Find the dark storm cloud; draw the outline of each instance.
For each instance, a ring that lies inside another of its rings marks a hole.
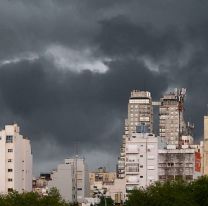
[[[123,16],[119,16],[108,20],[104,20],[100,22],[102,27],[101,32],[97,39],[96,39],[98,44],[101,50],[106,54],[110,56],[138,56],[145,55],[156,58],[160,58],[165,55],[174,55],[171,53],[176,53],[180,51],[184,47],[183,43],[182,38],[178,32],[177,28],[173,27],[174,28],[167,28],[166,32],[161,32],[154,28],[150,25],[137,25],[133,23],[127,18]]]
[[[161,74],[150,72],[141,62],[133,60],[123,60],[109,63],[109,71],[103,74],[91,72],[86,70],[80,73],[76,73],[69,71],[58,70],[52,65],[44,59],[32,62],[25,61],[15,64],[9,64],[1,67],[0,86],[0,91],[2,102],[6,105],[4,109],[9,110],[13,115],[7,121],[11,122],[16,121],[20,123],[25,134],[29,136],[33,142],[40,142],[46,138],[50,142],[54,142],[63,148],[68,150],[65,154],[74,152],[74,146],[75,142],[79,142],[80,147],[89,151],[95,148],[101,151],[108,151],[116,155],[118,151],[123,128],[122,127],[125,116],[126,118],[127,102],[130,91],[134,88],[146,89],[152,91],[155,96],[159,97],[161,93],[167,86],[166,78]],[[4,122],[4,116],[0,116],[1,122]],[[35,160],[39,155],[34,151]],[[50,154],[47,158],[52,157]],[[47,151],[49,155],[51,151]]]
[[[79,142],[80,148],[91,155],[95,154],[101,159],[106,152],[110,155],[117,156],[123,128],[123,123],[127,113],[127,104],[131,89],[151,90],[154,99],[158,100],[164,91],[171,87],[187,87],[188,92],[186,113],[187,119],[195,122],[197,139],[202,135],[202,117],[205,111],[208,98],[206,94],[208,73],[207,69],[208,37],[207,24],[208,20],[207,9],[207,1],[200,1],[188,0],[178,1],[150,0],[114,1],[80,0],[74,1],[62,0],[30,1],[23,0],[19,1],[0,1],[0,113],[1,127],[6,123],[18,122],[22,129],[23,133],[31,138],[33,146],[33,152],[36,163],[36,171],[47,162],[46,168],[50,169],[52,162],[56,162],[73,153],[74,142]],[[109,69],[105,72],[95,72],[89,69],[88,65],[95,67],[104,66]],[[97,153],[89,153],[96,149]],[[83,61],[81,65],[79,61]]]
[[[23,61],[19,63],[6,65],[1,67],[0,85],[1,97],[4,103],[13,114],[20,116],[27,121],[31,121],[31,127],[35,127],[38,132],[51,132],[58,140],[61,145],[71,141],[80,140],[86,144],[93,145],[106,140],[116,141],[120,139],[113,133],[105,137],[104,133],[108,134],[115,121],[124,121],[120,119],[125,117],[129,92],[134,88],[140,88],[152,91],[157,98],[167,86],[166,78],[161,74],[150,72],[141,62],[133,60],[123,60],[109,63],[110,70],[103,74],[91,72],[86,70],[80,73],[76,73],[69,71],[58,70],[45,60],[41,59],[34,62]],[[113,145],[107,145],[101,144],[100,147],[108,148]],[[69,130],[63,128],[68,128],[68,125],[76,130]],[[42,138],[40,135],[35,138]],[[114,134],[117,138],[113,138]]]
[[[208,22],[206,18],[201,23],[190,25],[188,24],[182,29],[174,25],[166,27],[166,30],[157,30],[154,25],[148,24],[135,24],[125,17],[120,16],[112,19],[105,20],[101,22],[102,28],[101,33],[96,40],[99,45],[99,47],[104,54],[116,59],[120,59],[129,57],[136,59],[142,56],[151,60],[156,64],[159,71],[166,75],[166,81],[168,82],[168,86],[174,89],[174,87],[183,87],[187,88],[186,117],[187,120],[195,123],[195,137],[196,141],[202,138],[203,132],[203,116],[206,112],[207,108],[206,107],[208,101],[208,97],[204,92],[208,87],[207,81],[208,75],[208,63],[207,59],[208,51],[208,29],[207,31]]]

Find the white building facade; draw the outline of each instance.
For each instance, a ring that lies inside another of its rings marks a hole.
[[[84,199],[85,197],[89,197],[89,176],[87,166],[84,159],[77,158],[73,158],[71,159],[65,159],[65,161],[63,164],[59,164],[56,171],[54,171],[51,175],[51,181],[49,181],[48,185],[49,189],[53,187],[55,187],[59,190],[60,194],[65,201],[70,202],[79,202],[81,203]]]
[[[19,125],[15,124],[13,125],[6,125],[4,129],[0,131],[0,165],[1,163],[0,172],[0,193],[5,193],[13,191],[24,192],[28,192],[32,191],[32,157],[30,141],[26,138],[20,135],[20,130]]]
[[[130,137],[126,139],[125,156],[125,167],[126,191],[131,190],[135,188],[139,188],[143,187],[144,188],[148,186],[158,180],[158,138],[154,135],[150,133],[135,133]]]

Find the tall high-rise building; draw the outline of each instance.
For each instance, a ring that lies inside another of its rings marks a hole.
[[[145,124],[150,132],[154,131],[153,130],[153,113],[152,102],[151,93],[147,91],[132,90],[128,105],[128,130],[130,134],[136,132],[136,127],[141,124]]]
[[[174,144],[178,145],[180,140],[180,136],[183,134],[187,134],[187,128],[184,120],[183,107],[183,100],[185,93],[185,89],[179,90],[177,89],[173,92],[171,92],[165,95],[161,98],[161,104],[159,110],[159,122],[160,120],[159,127],[159,133],[161,137],[165,138],[168,144]]]
[[[122,143],[120,149],[120,157],[118,158],[117,171],[117,177],[120,178],[124,178],[125,176],[125,149],[126,139],[134,133],[136,133],[137,127],[138,126],[142,124],[146,126],[145,127],[147,131],[146,132],[152,133],[153,129],[153,111],[151,93],[147,91],[145,91],[133,90],[131,93],[128,104],[128,117],[125,121],[124,134],[122,139]]]
[[[6,125],[4,129],[0,131],[0,188],[0,193],[5,193],[13,191],[23,192],[28,191],[32,191],[32,156],[31,149],[30,140],[20,135],[20,130],[19,125],[15,124],[13,125]]]

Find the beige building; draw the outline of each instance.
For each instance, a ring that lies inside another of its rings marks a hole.
[[[48,195],[48,191],[49,191],[48,187],[48,183],[51,179],[51,174],[47,174],[48,173],[44,174],[40,174],[40,177],[36,178],[33,178],[33,192],[37,192],[40,195],[44,195],[42,196]]]
[[[125,181],[127,181],[123,178],[124,179],[115,179],[114,183],[111,185],[106,185],[105,183],[104,188],[105,186],[107,193],[106,191],[106,196],[110,197],[114,200],[115,204],[120,204],[125,201],[126,197],[126,188]]]
[[[179,143],[179,137],[183,134],[187,134],[187,130],[186,125],[184,119],[183,108],[183,100],[185,93],[185,89],[181,89],[181,90],[176,89],[174,92],[171,92],[163,96],[160,101],[161,103],[159,109],[159,133],[161,137],[166,139],[167,143],[173,145],[178,145]]]
[[[90,189],[90,196],[95,196],[97,191],[103,190],[105,187],[105,185],[113,185],[116,177],[116,172],[108,172],[105,167],[101,167],[96,170],[92,172],[89,173]]]
[[[129,99],[128,108],[128,124],[126,129],[128,130],[130,134],[136,132],[136,127],[142,123],[146,125],[149,130],[150,134],[153,130],[153,113],[152,102],[151,93],[147,91],[145,91],[133,90]]]
[[[152,133],[153,129],[153,111],[151,93],[147,91],[145,91],[133,90],[130,95],[129,101],[128,104],[128,117],[125,121],[124,134],[122,140],[122,142],[120,148],[120,155],[118,159],[117,170],[117,177],[120,178],[124,178],[125,176],[125,146],[126,140],[131,134],[136,133],[137,127],[138,126],[142,124],[146,125],[147,131],[144,132],[148,132]]]

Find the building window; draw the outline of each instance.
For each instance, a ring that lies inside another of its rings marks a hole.
[[[143,176],[140,176],[140,178],[143,178]]]
[[[12,169],[8,169],[8,172],[12,172],[14,170]]]
[[[140,155],[140,157],[143,157],[143,155]]]
[[[8,162],[12,162],[12,159],[8,159]]]
[[[6,135],[6,143],[13,143],[13,136],[8,135],[7,137]]]
[[[81,191],[83,189],[81,188],[77,188],[78,191]]]
[[[12,182],[14,180],[12,178],[8,178],[8,182]]]
[[[8,192],[13,192],[13,188],[8,188]]]
[[[8,152],[13,152],[13,149],[8,149]]]

